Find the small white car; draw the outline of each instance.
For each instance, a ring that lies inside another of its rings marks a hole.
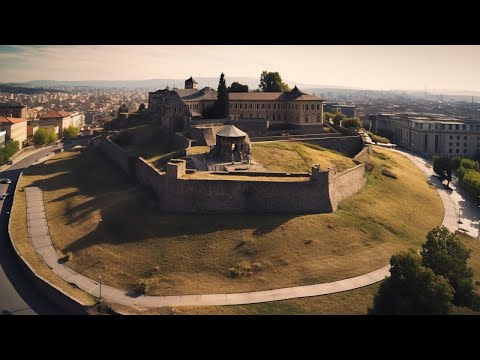
[[[9,195],[10,194],[5,193],[1,195],[0,198],[2,200],[6,199]]]

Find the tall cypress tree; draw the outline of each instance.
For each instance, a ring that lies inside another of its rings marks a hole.
[[[217,96],[217,100],[215,104],[216,109],[215,114],[216,112],[216,117],[220,118],[224,118],[228,117],[229,113],[229,96],[228,91],[225,80],[225,76],[222,72],[221,74],[217,91],[218,92]]]

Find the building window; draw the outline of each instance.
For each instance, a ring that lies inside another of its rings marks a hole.
[[[273,109],[276,110],[276,104],[273,104]]]
[[[457,140],[460,140],[460,136],[457,136]]]
[[[452,130],[452,124],[449,124],[449,130]]]
[[[462,146],[467,147],[467,143],[463,143],[465,144]]]
[[[269,102],[268,107],[268,109],[271,109],[271,104]]]
[[[250,118],[251,120],[253,116],[253,114],[249,114]]]
[[[305,122],[308,122],[308,116],[305,116]]]
[[[449,146],[453,146],[453,142],[452,144],[450,141]]]
[[[456,149],[456,153],[459,153],[459,149]]]
[[[457,125],[459,124],[455,125],[455,129],[458,130],[459,130],[459,125]]]
[[[262,104],[261,108],[264,109],[265,109],[265,104]]]
[[[463,149],[463,153],[466,154],[467,153],[467,149]]]
[[[452,153],[452,149],[449,149],[449,153]]]
[[[456,146],[460,146],[460,142],[459,144],[457,141]]]
[[[446,125],[442,124],[442,130],[445,130],[445,126]]]
[[[464,136],[464,140],[467,140],[467,136]]]
[[[276,114],[272,115],[272,118],[274,122],[275,120],[275,115]]]
[[[235,104],[235,109],[237,109],[238,108],[238,104],[236,102]]]
[[[453,140],[453,136],[450,136],[450,140]]]
[[[253,104],[249,104],[249,108],[252,109],[253,109]]]
[[[317,110],[320,110],[320,104],[317,104]]]
[[[260,108],[258,103],[257,105],[256,103],[256,109],[259,109]]]
[[[311,104],[311,105],[310,109],[313,110],[314,110],[314,104]]]

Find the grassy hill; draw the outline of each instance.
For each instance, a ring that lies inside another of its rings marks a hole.
[[[295,142],[276,141],[270,142],[252,143],[252,158],[261,164],[269,171],[302,172],[311,172],[312,165],[316,164],[320,164],[321,168],[325,169],[332,165],[336,166],[339,172],[355,166],[353,160],[340,153],[307,143]]]
[[[58,250],[64,253],[72,251],[73,257],[69,265],[93,278],[102,276],[106,284],[127,289],[134,288],[141,279],[148,281],[147,294],[187,294],[250,291],[334,281],[362,274],[385,266],[394,252],[413,246],[418,247],[424,240],[426,233],[443,220],[443,207],[435,190],[429,185],[421,172],[407,159],[400,154],[377,149],[372,157],[365,190],[341,203],[336,213],[306,215],[248,214],[185,215],[161,213],[154,209],[155,202],[153,194],[133,184],[99,152],[90,148],[86,153],[64,152],[41,165],[27,169],[21,180],[20,187],[41,185],[44,190],[46,211],[53,240]],[[381,175],[384,168],[396,173],[397,179]]]

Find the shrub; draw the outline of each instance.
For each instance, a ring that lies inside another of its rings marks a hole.
[[[242,240],[234,249],[245,255],[250,256],[254,255],[258,253],[258,248],[257,250],[256,243],[252,240]]]
[[[73,254],[70,250],[69,252],[59,259],[60,264],[61,263],[64,263],[69,261],[73,258]]]
[[[137,282],[134,288],[134,291],[139,294],[145,294],[149,289],[151,284],[151,280],[150,279],[140,278]]]
[[[365,164],[365,168],[367,172],[369,172],[373,171],[374,167],[375,167],[374,163],[370,161],[366,161]]]
[[[269,266],[268,262],[255,262],[251,263],[247,261],[243,261],[236,265],[229,268],[228,271],[228,275],[230,278],[247,277],[252,275],[257,272],[263,271],[268,264]]]
[[[397,175],[390,171],[386,169],[382,169],[381,174],[385,176],[393,179],[397,179],[398,178]]]
[[[355,128],[357,129],[361,127],[361,123],[359,119],[355,117],[353,118],[347,118],[343,120],[342,119],[342,123],[343,127],[348,128]]]
[[[366,132],[374,142],[381,143],[390,143],[390,140],[388,138],[377,135],[369,131],[366,131]]]

